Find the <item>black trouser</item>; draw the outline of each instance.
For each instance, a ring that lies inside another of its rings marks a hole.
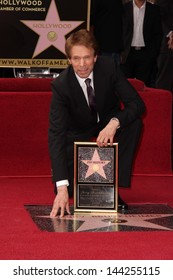
[[[137,120],[131,123],[131,124],[124,128],[119,130],[116,135],[115,139],[118,144],[118,155],[119,153],[118,168],[119,172],[118,185],[121,187],[128,187],[130,186],[131,176],[132,169],[134,156],[137,148],[140,137],[142,127],[142,123],[141,119],[137,119]]]
[[[131,48],[131,49],[125,63],[123,64],[121,64],[121,68],[127,78],[135,78],[140,80],[144,82],[146,84],[144,85],[150,86],[152,72],[153,70],[154,59],[149,56],[151,56],[145,48],[143,48],[140,50],[136,50],[133,48]]]

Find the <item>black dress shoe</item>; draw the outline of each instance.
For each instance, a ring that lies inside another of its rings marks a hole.
[[[128,210],[128,205],[123,201],[119,195],[118,196],[118,210]]]

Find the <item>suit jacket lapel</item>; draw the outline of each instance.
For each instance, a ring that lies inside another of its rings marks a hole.
[[[148,28],[151,28],[147,25],[150,24],[150,16],[152,16],[148,14],[150,14],[150,10],[148,5],[146,1],[146,7],[144,16],[143,29],[143,31],[144,35],[146,31],[147,33]]]
[[[104,104],[105,104],[104,100],[105,98],[104,94],[105,90],[104,89],[105,85],[105,81],[104,78],[99,78],[102,77],[102,72],[99,71],[101,70],[100,68],[97,64],[97,60],[96,62],[93,71],[93,79],[95,94],[96,97],[97,111],[99,114],[102,110],[103,111]],[[99,57],[98,58],[99,60]]]

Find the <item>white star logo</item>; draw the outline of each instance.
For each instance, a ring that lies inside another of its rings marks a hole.
[[[40,36],[39,37],[36,47],[34,51],[33,57],[37,56],[39,54],[51,46],[53,46],[60,51],[65,54],[65,39],[66,41],[65,35],[66,35],[84,22],[85,21],[61,21],[59,15],[55,2],[55,0],[52,0],[45,20],[44,21],[40,20],[21,20],[21,22],[31,29]]]

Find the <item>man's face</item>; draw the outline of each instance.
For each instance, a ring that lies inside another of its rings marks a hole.
[[[85,46],[77,45],[75,46],[73,46],[71,50],[71,57],[69,60],[70,64],[72,65],[75,72],[79,77],[83,78],[87,78],[90,74],[92,71],[97,58],[98,57],[94,55],[94,50],[90,48],[86,48]]]

